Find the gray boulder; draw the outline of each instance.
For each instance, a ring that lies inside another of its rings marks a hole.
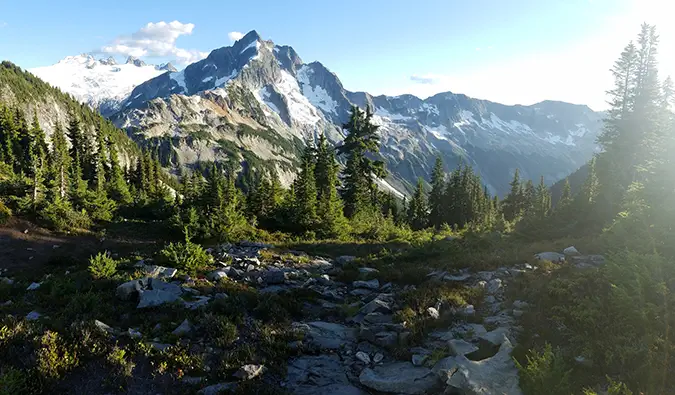
[[[166,283],[158,279],[151,279],[150,285],[151,289],[150,290],[140,291],[140,299],[137,308],[155,307],[166,303],[170,303],[178,301],[182,293],[182,289],[179,285],[171,283]]]
[[[343,325],[320,321],[316,321],[305,324],[295,323],[292,326],[295,331],[304,334],[308,343],[323,349],[329,349],[336,350],[348,343],[355,343],[357,339],[357,330],[354,328],[350,328]]]
[[[264,365],[248,364],[241,367],[238,371],[233,374],[233,376],[243,381],[252,379],[262,374],[265,370]]]
[[[448,344],[450,351],[453,356],[461,356],[469,354],[478,350],[478,347],[473,344],[461,339],[451,339]]]
[[[159,278],[165,278],[169,279],[175,276],[177,269],[173,268],[154,265],[145,265],[145,270],[148,276],[148,277]]]
[[[285,282],[286,278],[284,271],[276,269],[272,269],[265,272],[264,271],[263,277],[264,281],[268,284],[282,284]]]
[[[445,358],[434,366],[433,370],[445,384],[465,394],[485,394],[522,395],[519,385],[518,376],[518,371],[511,357],[513,347],[509,341],[505,340],[497,353],[492,357],[478,361],[472,361],[463,356]]]
[[[353,262],[356,258],[355,256],[343,255],[345,256],[340,256],[335,259],[335,261],[337,264],[342,266],[349,263]]]
[[[286,382],[289,392],[295,395],[368,395],[365,391],[351,385],[344,367],[338,355],[332,354],[331,355],[305,356],[290,361],[288,365]]]
[[[197,393],[200,395],[217,395],[235,390],[238,384],[233,382],[227,383],[220,383],[208,386],[202,389]]]
[[[192,332],[192,326],[188,320],[189,319],[185,319],[172,333],[174,335],[181,337],[188,335]]]
[[[373,290],[377,290],[380,288],[380,284],[378,279],[372,279],[374,280],[364,281],[354,281],[352,285],[353,285],[354,288],[361,288]]]
[[[555,252],[543,252],[541,253],[535,254],[535,259],[539,261],[550,261],[554,263],[559,263],[564,261],[565,259],[565,255]]]
[[[424,394],[431,393],[439,384],[438,376],[433,373],[430,369],[422,367],[418,367],[409,362],[398,362],[390,364],[379,366],[372,369],[368,368],[363,370],[359,377],[360,383],[365,386],[376,391],[401,394]]]
[[[571,247],[568,247],[563,250],[563,254],[566,256],[578,256],[582,254],[573,246],[569,246]]]

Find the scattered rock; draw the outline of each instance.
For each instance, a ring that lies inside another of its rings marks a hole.
[[[427,314],[433,319],[438,319],[440,316],[439,311],[434,307],[429,307],[427,310]]]
[[[156,278],[166,278],[170,279],[170,278],[174,277],[178,270],[174,268],[152,265],[147,265],[149,266],[145,266],[145,270],[149,277]]]
[[[392,348],[398,344],[399,337],[397,332],[393,331],[383,331],[375,334],[374,343],[379,346],[385,348]]]
[[[414,354],[411,361],[414,366],[421,366],[428,360],[429,356],[429,354]]]
[[[26,289],[28,291],[32,291],[37,289],[40,288],[41,284],[41,283],[36,282],[32,282]]]
[[[487,284],[486,291],[489,294],[494,294],[498,292],[501,289],[502,285],[502,280],[497,278],[498,279],[494,279],[490,280]]]
[[[473,344],[461,339],[451,339],[448,343],[449,348],[452,356],[461,356],[469,354],[474,352],[479,349]]]
[[[0,277],[0,284],[4,284],[10,286],[14,284],[14,280],[11,279],[6,277]]]
[[[512,313],[514,317],[520,317],[525,313],[521,310],[513,309]]]
[[[41,315],[39,312],[35,311],[32,311],[28,313],[25,318],[28,321],[33,321],[38,319],[42,316]]]
[[[364,305],[358,313],[366,315],[368,314],[377,312],[386,314],[392,312],[391,304],[393,303],[393,296],[390,294],[379,294],[376,298]]]
[[[292,326],[294,330],[304,334],[309,343],[323,349],[331,349],[336,350],[340,348],[346,343],[356,343],[357,330],[343,325],[321,321],[317,321],[306,324],[294,323]]]
[[[364,352],[360,351],[358,351],[355,356],[358,360],[366,364],[370,364],[371,360],[369,355]]]
[[[151,280],[150,284],[151,288],[150,290],[140,291],[140,299],[137,308],[155,307],[166,303],[170,303],[178,301],[182,292],[181,288],[179,285],[172,283],[166,283],[158,279],[149,279]]]
[[[188,385],[198,385],[202,383],[205,379],[204,377],[182,376],[184,377],[181,378],[181,382]]]
[[[375,364],[379,363],[384,359],[384,355],[383,354],[378,352],[373,357],[373,359],[372,359]]]
[[[374,280],[364,281],[354,281],[352,285],[353,285],[354,288],[361,288],[373,290],[377,290],[380,288],[380,284],[378,279],[372,279]]]
[[[332,354],[333,355],[304,356],[290,361],[288,365],[286,382],[288,390],[295,395],[368,395],[366,392],[352,385],[350,382],[344,367],[338,355]]]
[[[566,256],[577,256],[581,255],[579,251],[573,246],[569,246],[571,247],[568,247],[563,250],[563,254]]]
[[[191,333],[192,331],[192,326],[188,320],[189,319],[185,319],[172,333],[174,335],[181,337],[185,336]]]
[[[238,371],[233,374],[233,376],[243,381],[250,380],[258,376],[263,373],[265,369],[264,365],[248,364],[241,367]]]
[[[535,254],[535,259],[539,260],[540,261],[549,261],[555,263],[559,263],[564,261],[566,257],[562,254],[555,252],[543,252],[541,253]]]
[[[226,269],[222,268],[224,269],[218,269],[210,273],[209,272],[208,278],[213,281],[217,282],[223,279],[227,279],[228,277],[228,273],[231,269]]]
[[[134,296],[145,288],[146,288],[149,282],[147,278],[138,279],[129,281],[122,284],[118,286],[116,290],[116,294],[119,299],[126,300],[131,300]]]
[[[506,327],[500,327],[491,331],[479,336],[480,339],[489,343],[496,346],[499,346],[509,339],[506,339],[510,333],[509,329]]]
[[[360,274],[367,275],[371,274],[375,274],[379,273],[379,270],[374,268],[366,267],[360,267],[358,270]]]
[[[471,274],[467,273],[462,273],[464,274],[453,275],[449,275],[449,274],[442,277],[442,280],[448,282],[452,281],[461,282],[465,281],[471,278]]]
[[[514,309],[526,309],[529,305],[527,302],[519,300],[515,300],[512,305]]]
[[[133,339],[138,339],[142,337],[142,335],[139,331],[135,329],[129,328],[127,332],[128,336]]]
[[[149,345],[155,349],[159,351],[164,351],[171,347],[171,344],[168,344],[156,342],[150,342]]]
[[[429,369],[422,367],[417,367],[409,362],[398,362],[390,364],[379,366],[372,369],[367,368],[360,374],[359,379],[361,384],[376,391],[403,394],[424,394],[431,393],[434,388],[438,386],[439,382],[438,377]]]
[[[108,325],[98,320],[94,320],[94,325],[100,330],[109,334],[114,335],[118,332],[117,331]]]
[[[188,301],[184,301],[184,307],[191,310],[195,310],[205,306],[208,304],[211,299],[210,297],[206,296],[198,296],[194,299],[196,300]]]
[[[345,256],[340,256],[335,259],[335,263],[336,263],[341,266],[353,262],[356,258],[355,256],[343,255]]]
[[[268,284],[282,284],[285,282],[286,278],[284,271],[276,269],[266,271],[263,275],[263,277],[264,281]]]

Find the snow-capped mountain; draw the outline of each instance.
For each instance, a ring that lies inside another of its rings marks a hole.
[[[585,106],[549,101],[530,106],[508,106],[448,92],[423,99],[410,95],[392,97],[345,90],[338,77],[319,62],[304,63],[292,47],[275,45],[252,31],[231,46],[216,49],[206,58],[190,65],[180,72],[164,73],[137,86],[119,106],[120,111],[111,118],[138,139],[160,147],[172,161],[187,165],[200,161],[223,160],[235,155],[250,165],[274,165],[281,173],[291,174],[303,140],[324,133],[337,145],[343,137],[341,125],[347,120],[351,105],[373,108],[382,138],[381,152],[387,163],[391,176],[382,184],[402,191],[409,190],[419,176],[427,179],[436,156],[440,154],[449,170],[462,161],[475,167],[491,191],[503,195],[516,168],[520,169],[524,177],[536,179],[542,174],[549,184],[561,179],[589,160],[596,148],[595,139],[600,129],[602,116]]]
[[[177,71],[170,63],[159,66],[147,65],[141,60],[130,56],[124,64],[118,64],[113,57],[97,60],[93,56],[86,54],[76,56],[68,56],[52,66],[35,68],[28,71],[49,83],[72,95],[78,100],[88,104],[105,115],[116,111],[116,105],[127,97],[134,87],[148,80],[168,71]]]

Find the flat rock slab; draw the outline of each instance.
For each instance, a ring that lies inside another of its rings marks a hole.
[[[376,367],[372,369],[368,368],[363,370],[359,378],[361,384],[376,391],[403,394],[424,394],[429,393],[440,384],[438,377],[430,369],[422,367],[417,367],[409,362],[398,362],[395,363]]]
[[[540,253],[534,255],[537,260],[544,261],[550,261],[554,263],[558,263],[563,261],[565,260],[565,256],[566,255],[555,252],[544,252]]]
[[[351,385],[347,376],[344,366],[337,355],[331,354],[332,355],[305,356],[289,361],[287,372],[286,387],[290,393],[297,395],[367,395],[367,393],[358,388]]]
[[[463,393],[476,394],[522,395],[519,385],[518,371],[511,357],[513,347],[507,339],[501,346],[497,354],[490,358],[479,361],[472,361],[463,356],[445,358],[437,363],[433,370],[448,386],[458,389]]]
[[[303,324],[296,323],[294,326],[297,331],[303,332],[312,345],[313,344],[322,349],[330,349],[335,350],[340,348],[347,343],[355,343],[357,339],[357,329],[344,326],[345,325],[320,321]]]
[[[453,339],[448,342],[449,349],[454,356],[458,356],[465,355],[472,353],[478,350],[477,346],[464,340],[460,339]]]

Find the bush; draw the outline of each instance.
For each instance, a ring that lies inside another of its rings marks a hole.
[[[213,258],[198,244],[191,242],[187,234],[184,243],[171,243],[160,252],[160,257],[173,267],[184,270],[190,273],[195,273],[206,268],[212,262]]]
[[[541,353],[531,350],[527,356],[527,361],[525,367],[517,361],[515,361],[520,373],[520,385],[524,393],[528,395],[548,394],[553,395],[567,395],[571,393],[569,378],[571,370],[566,365],[559,351],[554,351],[550,344],[546,344],[543,351]]]
[[[91,225],[91,221],[86,212],[74,210],[68,202],[60,199],[54,201],[49,203],[40,213],[41,218],[46,222],[49,227],[58,231],[63,231],[77,229],[88,229]]]
[[[11,210],[1,201],[0,202],[0,225],[2,225],[6,224],[9,220],[11,218],[12,214]]]
[[[46,331],[40,340],[40,347],[37,352],[38,372],[44,377],[50,379],[60,379],[63,375],[77,366],[78,362],[77,355],[67,349],[57,332]]]
[[[0,395],[18,395],[34,393],[34,389],[31,389],[31,379],[28,373],[9,367],[11,368],[4,369],[0,374]]]
[[[113,260],[107,251],[103,253],[99,253],[95,256],[91,257],[89,261],[89,265],[88,269],[91,275],[96,279],[103,279],[112,277],[116,273],[117,263],[114,259]]]

